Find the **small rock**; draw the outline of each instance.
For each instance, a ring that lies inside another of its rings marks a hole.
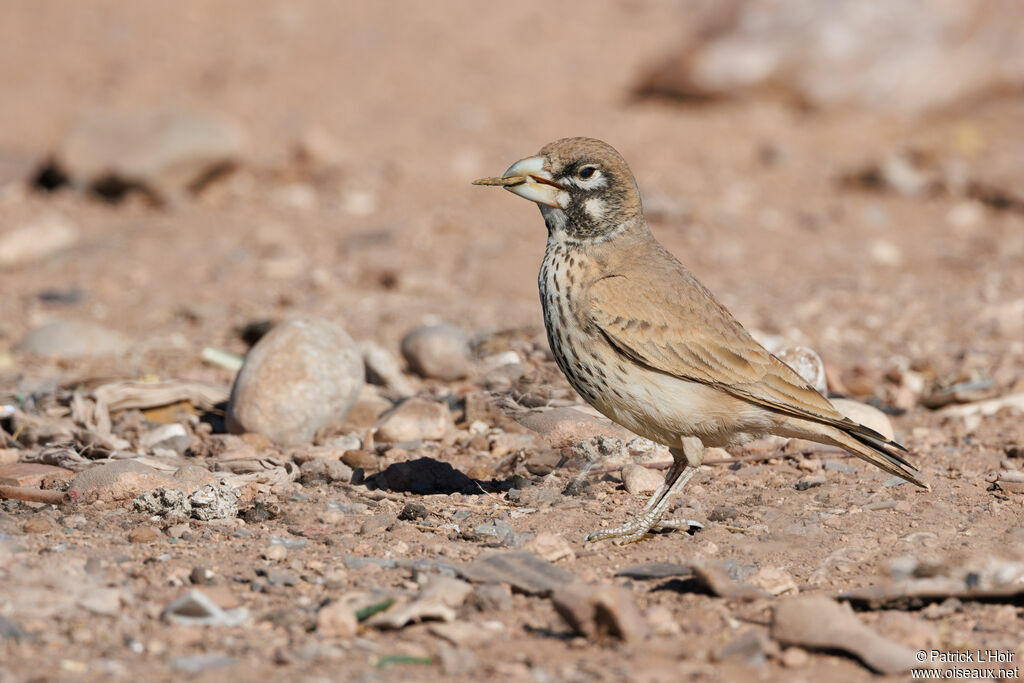
[[[55,212],[47,212],[27,218],[23,223],[11,225],[10,217],[3,221],[5,229],[0,229],[0,268],[32,264],[45,259],[51,255],[75,245],[79,238],[79,229],[66,217]]]
[[[411,501],[407,501],[398,516],[398,520],[409,521],[413,521],[423,519],[427,516],[428,512],[427,508],[423,504]]]
[[[160,538],[161,534],[155,527],[149,526],[140,526],[131,530],[128,535],[128,540],[132,543],[150,543]]]
[[[804,491],[816,487],[824,485],[827,481],[823,475],[814,475],[812,476],[808,476],[802,477],[796,482],[795,487],[798,491]]]
[[[473,677],[472,675],[480,670],[480,663],[475,653],[471,650],[464,648],[440,647],[438,654],[442,673],[449,677]]]
[[[195,675],[211,669],[233,666],[238,661],[234,658],[222,654],[212,653],[203,653],[205,654],[183,655],[175,657],[170,661],[170,666],[173,670]]]
[[[712,654],[712,660],[717,661],[732,661],[748,666],[763,666],[767,660],[767,656],[773,645],[766,636],[754,630],[750,630],[740,635],[728,643],[717,649]]]
[[[575,583],[560,588],[553,593],[551,599],[556,610],[577,633],[591,639],[604,636],[612,636],[627,642],[639,642],[647,636],[649,627],[646,620],[636,606],[630,593],[620,587],[607,585],[594,587],[579,583]]]
[[[467,338],[461,330],[446,324],[440,324],[416,328],[407,333],[401,343],[401,352],[412,371],[423,377],[451,381],[463,378],[468,374],[470,368]]]
[[[439,440],[455,428],[447,405],[424,399],[414,398],[405,401],[389,412],[384,414],[378,424],[376,439],[386,442],[406,442],[422,440]]]
[[[575,552],[567,540],[560,534],[548,531],[541,531],[526,542],[523,546],[523,550],[535,553],[536,555],[549,562],[556,562],[563,559],[571,561],[576,558]]]
[[[305,485],[315,485],[322,482],[342,482],[347,483],[352,481],[353,469],[340,460],[313,459],[302,464],[300,468],[300,480]]]
[[[693,572],[689,566],[680,564],[664,562],[646,562],[629,566],[616,572],[615,576],[619,576],[641,580],[657,579],[675,577],[687,577],[692,576]]]
[[[125,337],[118,333],[90,322],[67,320],[59,320],[45,324],[32,330],[14,347],[16,351],[30,354],[74,358],[108,355],[119,355],[129,350],[131,344]]]
[[[394,407],[394,403],[380,394],[376,386],[368,384],[364,384],[360,391],[355,403],[343,423],[344,428],[356,430],[364,430],[375,425],[382,414]]]
[[[623,467],[621,473],[621,478],[625,488],[629,493],[634,495],[654,492],[664,482],[665,478],[662,473],[640,465],[631,464]]]
[[[161,617],[172,624],[186,626],[225,626],[230,627],[237,626],[244,622],[249,616],[248,610],[243,607],[225,610],[219,606],[209,597],[200,590],[193,589],[170,603],[161,611]]]
[[[206,468],[195,465],[186,464],[182,466],[174,473],[173,478],[187,488],[198,487],[209,484],[214,484],[218,483],[217,477]]]
[[[841,413],[853,421],[870,428],[881,434],[890,440],[895,439],[895,433],[890,420],[886,414],[872,406],[848,399],[835,398],[830,400],[834,407]]]
[[[158,448],[172,450],[183,456],[194,441],[183,425],[174,423],[160,426],[142,435],[139,441],[141,446],[151,451]]]
[[[821,650],[840,650],[854,655],[878,673],[887,674],[903,673],[921,664],[916,660],[914,651],[885,638],[861,622],[854,614],[848,605],[842,605],[825,596],[810,596],[789,599],[779,602],[775,609],[771,630],[772,637],[783,644]]]
[[[809,662],[809,657],[806,651],[798,647],[788,647],[781,653],[780,660],[783,665],[787,668],[804,668]]]
[[[232,389],[228,410],[228,428],[235,433],[256,432],[281,445],[295,446],[310,443],[318,431],[342,423],[355,402],[364,383],[364,367],[358,348],[345,331],[325,319],[308,316],[290,319],[279,324],[261,339],[250,351]]]
[[[203,521],[218,519],[231,519],[237,516],[239,493],[228,484],[205,485],[193,493],[190,498],[192,508],[191,517]]]
[[[23,525],[23,529],[26,534],[44,534],[54,530],[55,526],[53,522],[47,518],[42,516],[34,516],[27,520]]]
[[[288,550],[284,545],[272,544],[265,548],[261,554],[262,558],[269,561],[280,561],[286,558]]]
[[[197,566],[193,568],[190,574],[190,580],[192,584],[199,585],[207,585],[213,583],[216,575],[213,571],[206,568]]]
[[[823,466],[826,471],[836,471],[848,474],[857,474],[857,470],[850,466],[836,461],[830,460],[824,462]]]
[[[350,639],[356,635],[358,628],[358,621],[354,611],[346,604],[342,602],[330,602],[319,610],[317,614],[317,633],[326,638]]]
[[[362,524],[359,531],[360,535],[365,535],[374,536],[388,530],[394,526],[395,518],[392,514],[386,513],[381,513],[367,518]]]
[[[795,594],[799,592],[798,586],[792,576],[783,569],[773,566],[767,566],[760,569],[747,579],[748,583],[762,589],[767,593],[774,596],[789,594]]]
[[[162,516],[172,518],[188,518],[192,512],[191,502],[188,495],[182,489],[160,487],[137,496],[133,502],[133,509],[138,512],[154,516]]]
[[[64,468],[38,463],[24,463],[16,462],[12,464],[0,465],[0,484],[19,487],[34,486],[38,487],[47,477],[66,477],[73,476],[73,472]]]
[[[1,614],[0,615],[0,642],[10,640],[21,640],[26,638],[27,634],[13,621]]]
[[[511,593],[508,586],[502,584],[492,583],[475,586],[471,597],[471,602],[479,611],[490,611],[503,612],[512,608],[513,603]]]
[[[396,359],[385,349],[371,342],[363,342],[359,344],[365,366],[367,381],[374,384],[382,385],[399,398],[406,398],[414,394],[415,390],[402,373]]]
[[[576,579],[571,573],[526,551],[507,551],[480,555],[467,565],[463,566],[460,571],[464,578],[477,583],[507,583],[522,593],[544,596],[561,587],[571,583]]]
[[[784,347],[774,352],[776,356],[794,370],[809,384],[816,390],[824,396],[827,392],[827,385],[824,364],[821,358],[814,350],[804,346],[793,345]]]
[[[726,522],[736,518],[739,514],[739,513],[736,507],[729,505],[720,505],[714,507],[708,515],[708,520],[712,522]]]
[[[362,469],[367,472],[376,471],[379,467],[379,462],[377,458],[366,451],[358,450],[348,450],[341,456],[341,462],[353,469]]]

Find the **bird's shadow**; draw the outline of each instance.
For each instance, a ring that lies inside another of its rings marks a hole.
[[[399,492],[423,495],[461,493],[467,495],[477,495],[510,489],[512,484],[504,481],[492,480],[486,482],[474,479],[447,463],[428,457],[422,457],[415,460],[393,463],[382,471],[364,479],[365,486],[393,492]]]

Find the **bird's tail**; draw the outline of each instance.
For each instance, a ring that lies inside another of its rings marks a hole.
[[[892,475],[896,476],[927,490],[931,488],[916,476],[917,470],[903,455],[908,453],[905,447],[864,426],[850,421],[849,429],[844,425],[827,428],[827,433],[823,435],[836,445]]]

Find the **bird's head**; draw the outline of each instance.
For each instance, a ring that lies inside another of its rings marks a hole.
[[[550,235],[582,242],[604,240],[643,221],[640,197],[633,175],[625,161],[615,149],[600,140],[578,137],[558,140],[544,146],[537,155],[525,158],[512,165],[500,179],[486,179],[477,183],[503,185],[508,191],[538,203]]]

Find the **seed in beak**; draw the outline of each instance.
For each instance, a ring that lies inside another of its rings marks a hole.
[[[494,186],[512,186],[521,184],[527,181],[527,176],[510,176],[508,177],[491,177],[479,179],[472,182],[473,185]]]

